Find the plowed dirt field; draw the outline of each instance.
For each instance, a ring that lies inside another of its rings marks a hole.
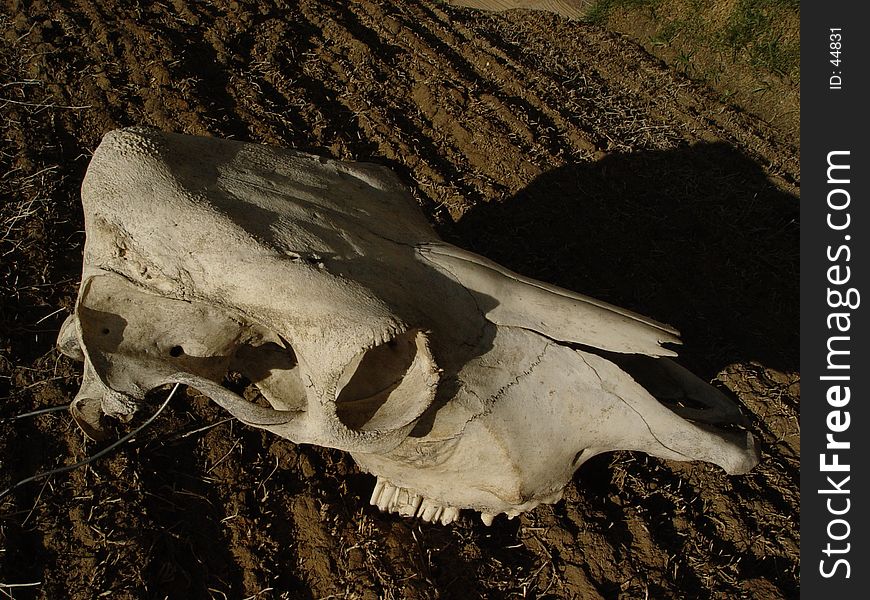
[[[531,276],[614,303],[676,326],[684,334],[683,365],[735,392],[759,442],[763,460],[751,474],[731,477],[712,465],[666,462],[627,452],[598,456],[578,470],[563,501],[487,527],[471,512],[447,527],[381,514],[367,503],[374,481],[340,451],[299,445],[244,427],[191,389],[131,444],[85,468],[20,487],[0,502],[0,594],[16,598],[625,598],[796,598],[799,589],[798,150],[763,121],[727,106],[625,38],[547,13],[482,13],[431,2],[240,0],[236,1],[0,0],[0,417],[69,402],[78,390],[82,368],[53,349],[58,329],[75,302],[84,236],[78,191],[88,160],[104,133],[118,127],[144,123],[170,131],[227,137],[389,165],[404,179],[443,238]],[[0,488],[45,469],[82,459],[104,446],[85,439],[64,411],[0,422]]]

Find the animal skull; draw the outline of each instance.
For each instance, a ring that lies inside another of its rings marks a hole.
[[[133,128],[110,132],[97,148],[81,189],[87,230],[82,281],[74,314],[64,324],[57,343],[63,352],[85,362],[83,384],[70,409],[90,436],[100,437],[102,414],[128,420],[148,391],[174,381],[195,387],[242,421],[294,441],[350,451],[361,468],[378,476],[371,502],[383,510],[449,524],[465,508],[479,509],[486,524],[499,512],[512,517],[543,502],[556,502],[576,469],[591,456],[616,449],[640,450],[665,459],[711,461],[733,474],[749,471],[758,460],[751,435],[711,426],[712,422],[739,422],[740,415],[730,400],[668,359],[674,352],[661,344],[678,342],[676,330],[615,306],[517,275],[486,259],[440,241],[395,175],[382,166],[342,162],[265,146]],[[271,408],[247,401],[221,385],[232,371],[252,381]],[[666,407],[635,380],[667,382],[657,395],[690,398],[696,408]]]

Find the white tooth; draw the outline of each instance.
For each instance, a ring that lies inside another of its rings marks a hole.
[[[426,500],[421,508],[423,510],[422,519],[428,522],[432,522],[436,514],[441,508],[427,500]]]
[[[459,509],[452,507],[446,507],[441,516],[441,520],[442,524],[447,525],[455,521],[458,517],[459,513]]]
[[[388,500],[387,504],[389,512],[397,512],[396,507],[400,500],[400,496],[404,493],[407,494],[403,488],[396,487],[392,495]]]
[[[370,504],[373,505],[378,505],[378,500],[386,484],[385,481],[380,478],[378,478],[371,497]]]
[[[377,504],[379,509],[383,512],[388,511],[389,505],[394,495],[396,489],[392,484],[386,483],[382,492],[381,493]]]
[[[397,510],[398,514],[405,516],[414,516],[417,512],[423,499],[419,494],[411,494],[409,491],[405,490],[403,496],[400,500]]]
[[[491,526],[495,517],[495,515],[490,513],[482,512],[481,515],[481,519],[483,523],[487,526]]]
[[[438,506],[432,518],[432,522],[436,522],[439,521],[444,510],[444,508],[440,506]]]
[[[396,512],[396,506],[399,502],[403,492],[406,491],[402,488],[398,487],[394,489],[389,501],[387,504],[387,509],[391,512]]]

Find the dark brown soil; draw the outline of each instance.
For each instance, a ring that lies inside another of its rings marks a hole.
[[[479,13],[426,2],[277,0],[125,2],[117,0],[0,0],[0,416],[70,402],[80,382],[80,366],[57,353],[52,344],[75,299],[84,237],[78,191],[88,158],[104,133],[120,126],[147,124],[177,132],[231,137],[389,165],[413,188],[423,210],[445,238],[526,274],[631,308],[680,328],[685,338],[684,364],[736,393],[760,442],[762,462],[749,476],[730,477],[711,465],[664,462],[631,452],[600,456],[579,470],[561,502],[486,527],[471,513],[448,528],[380,514],[367,503],[373,482],[342,452],[299,445],[246,428],[191,391],[144,433],[111,456],[82,469],[19,488],[0,502],[0,594],[18,598],[610,598],[797,598],[799,585],[798,152],[764,122],[735,110],[622,37],[547,13]],[[0,422],[0,486],[97,451],[63,412]]]

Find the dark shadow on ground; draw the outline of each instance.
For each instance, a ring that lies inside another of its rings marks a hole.
[[[541,175],[526,188],[507,200],[475,206],[456,224],[443,227],[441,233],[448,240],[494,260],[518,272],[631,309],[677,327],[683,335],[682,362],[704,378],[731,362],[754,360],[785,371],[798,370],[799,310],[799,200],[772,184],[758,164],[727,144],[702,144],[671,151],[610,155],[596,162],[566,165]]]

